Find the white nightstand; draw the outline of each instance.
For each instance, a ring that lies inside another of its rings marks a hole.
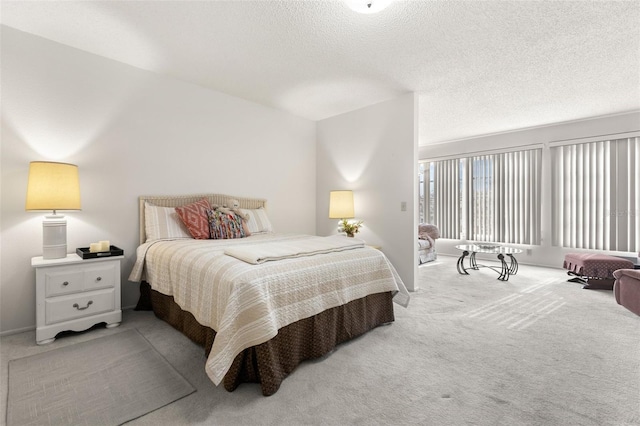
[[[59,332],[68,330],[83,331],[100,322],[105,322],[109,328],[118,326],[122,320],[120,276],[120,263],[124,256],[118,256],[89,259],[83,259],[76,254],[69,254],[66,258],[54,259],[44,259],[40,256],[32,258],[31,264],[36,270],[36,342],[40,345],[53,342]]]

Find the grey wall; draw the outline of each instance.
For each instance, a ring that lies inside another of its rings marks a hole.
[[[417,246],[416,242],[417,218],[417,104],[414,93],[324,120],[318,122],[317,155],[318,178],[317,185],[317,230],[320,235],[336,234],[338,221],[328,218],[329,191],[333,190],[350,189],[354,191],[355,218],[364,221],[364,226],[358,236],[371,245],[379,245],[398,271],[408,289],[414,290],[417,271]],[[406,211],[401,211],[401,202],[406,202]]]

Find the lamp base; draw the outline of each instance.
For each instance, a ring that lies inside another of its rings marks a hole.
[[[65,258],[67,255],[66,227],[67,222],[63,215],[47,215],[43,221],[43,259],[52,259]]]

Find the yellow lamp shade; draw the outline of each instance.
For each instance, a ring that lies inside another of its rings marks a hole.
[[[354,207],[353,192],[349,190],[341,190],[337,191],[330,191],[329,218],[334,219],[339,219],[354,218]]]
[[[72,164],[53,162],[31,162],[29,172],[28,184],[25,210],[81,210],[78,167]]]

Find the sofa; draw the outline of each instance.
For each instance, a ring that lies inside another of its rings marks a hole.
[[[614,294],[617,303],[634,313],[640,316],[640,269],[618,269],[613,274],[616,280],[614,284]]]
[[[435,247],[435,240],[440,237],[439,230],[435,225],[429,224],[420,224],[418,227],[418,244],[419,264],[421,264],[436,260],[437,254]]]

